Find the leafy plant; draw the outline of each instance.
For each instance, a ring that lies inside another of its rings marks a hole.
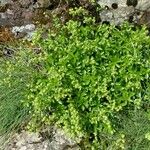
[[[91,143],[89,147],[99,148],[102,141],[100,137],[102,133],[114,134],[116,130],[114,120],[116,114],[118,114],[128,108],[132,110],[134,108],[139,109],[143,103],[150,100],[149,91],[150,87],[149,82],[150,76],[150,39],[144,26],[142,29],[137,28],[134,30],[133,26],[124,23],[119,29],[114,26],[100,25],[95,25],[89,21],[84,24],[71,20],[62,27],[57,26],[54,30],[49,30],[47,38],[43,39],[40,31],[35,37],[33,43],[41,49],[41,53],[37,57],[33,58],[33,62],[40,65],[41,67],[37,72],[33,82],[30,82],[30,93],[28,96],[28,101],[25,102],[27,106],[31,109],[32,120],[30,123],[30,129],[36,129],[45,124],[48,125],[54,124],[63,128],[67,132],[78,139],[86,138]]]

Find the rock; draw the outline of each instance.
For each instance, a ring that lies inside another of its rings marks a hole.
[[[24,37],[25,33],[27,37],[30,38],[31,38],[32,35],[35,29],[35,25],[33,24],[27,24],[29,25],[19,26],[21,27],[17,26],[12,27],[12,33],[16,36],[14,37],[20,38]]]
[[[113,4],[117,4],[119,8],[120,7],[126,7],[127,5],[126,4],[126,0],[99,0],[98,3],[99,5],[103,7],[108,6],[110,8],[112,8]]]
[[[39,137],[39,134],[35,133],[31,133],[24,131],[20,132],[22,133],[16,134],[14,135],[12,139],[11,139],[9,144],[7,145],[5,149],[8,150],[13,150],[11,149],[16,150],[49,150],[47,149],[48,145],[48,141],[44,141],[44,142],[41,141],[41,137]]]
[[[15,134],[9,144],[7,145],[5,150],[65,150],[80,150],[80,148],[73,139],[72,139],[65,135],[65,134],[62,130],[54,128],[51,128],[52,131],[49,132],[49,139],[48,137],[43,139],[44,138],[40,135],[42,134],[34,133],[30,133],[26,131],[22,131],[21,133],[17,134]],[[46,132],[45,130],[44,133]]]
[[[150,11],[150,0],[138,0],[138,5],[137,3],[136,9],[140,10],[141,11]]]
[[[62,130],[58,129],[55,128],[53,132],[53,136],[54,134],[52,142],[49,144],[49,147],[53,150],[62,150],[66,147],[72,147],[77,144],[76,143],[75,141],[71,139],[67,136],[65,134]]]
[[[150,9],[150,1],[148,0],[99,0],[98,3],[101,4],[99,5],[103,7],[108,6],[110,8],[112,8],[112,4],[117,4],[119,8],[120,7],[132,6],[135,7],[137,9],[141,10],[145,10]]]
[[[122,23],[126,20],[128,20],[130,15],[133,14],[134,14],[134,9],[131,5],[130,7],[121,7],[117,9],[105,10],[103,10],[100,14],[100,15],[102,22],[106,22],[106,21],[111,23],[112,24],[118,25]]]
[[[108,23],[118,25],[122,23],[126,20],[128,20],[130,15],[135,13],[134,12],[135,10],[133,6],[127,6],[127,0],[99,0],[98,2],[100,5],[101,6],[105,8],[100,12],[100,15],[102,22],[110,22]]]
[[[30,144],[36,143],[40,143],[42,138],[43,137],[40,137],[38,133],[33,133],[27,132],[26,139],[26,141]]]
[[[146,11],[150,12],[150,1],[148,0],[99,0],[98,3],[98,4],[104,8],[101,12],[100,15],[102,22],[110,22],[108,23],[117,25],[123,23],[125,21],[133,22],[135,23],[142,24],[146,24],[146,25],[150,24],[149,18],[150,18],[148,14],[150,13],[145,13],[145,11],[148,12]]]

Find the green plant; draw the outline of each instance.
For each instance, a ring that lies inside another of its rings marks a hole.
[[[33,73],[31,68],[29,65],[27,52],[24,52],[25,50],[27,51],[27,49],[23,49],[23,48],[20,44],[21,50],[17,50],[15,47],[11,47],[11,50],[14,50],[12,54],[11,55],[3,56],[0,59],[0,110],[0,138],[3,139],[0,144],[0,148],[2,148],[3,144],[8,140],[12,133],[13,133],[19,130],[21,126],[23,126],[29,119],[29,110],[28,108],[23,106],[22,101],[24,101],[25,97],[28,93],[27,83],[31,81],[32,80],[31,75]],[[10,48],[7,49],[10,51]]]
[[[141,30],[138,28],[134,29],[133,26],[126,23],[122,25],[119,29],[114,26],[100,25],[96,25],[90,22],[83,24],[77,21],[70,21],[60,28],[59,27],[49,31],[47,38],[43,39],[40,32],[34,38],[33,43],[37,46],[41,48],[41,52],[39,56],[34,58],[34,63],[40,64],[41,68],[34,77],[34,81],[30,85],[30,95],[28,95],[28,101],[26,101],[26,105],[31,109],[32,120],[30,123],[30,129],[36,129],[45,124],[48,125],[54,124],[61,127],[71,135],[79,139],[86,138],[90,143],[89,147],[92,147],[97,150],[102,142],[101,135],[103,133],[113,134],[116,130],[114,120],[116,114],[127,109],[139,109],[143,102],[150,100],[149,92],[150,88],[149,82],[150,76],[150,39],[144,26]],[[124,142],[124,135],[120,134],[121,140],[117,142]]]
[[[138,110],[126,110],[119,114],[118,116],[119,120],[117,120],[118,125],[119,124],[117,133],[118,132],[124,133],[125,137],[125,143],[124,145],[126,150],[145,150],[149,149],[150,145],[150,140],[149,142],[148,137],[150,130],[150,119],[148,117],[148,112],[142,109]]]
[[[147,112],[143,109],[137,109],[133,110],[131,109],[129,110],[127,109],[122,111],[118,114],[117,112],[116,114],[112,121],[112,124],[115,125],[115,131],[113,135],[108,134],[104,133],[101,133],[99,138],[102,139],[100,144],[99,145],[99,149],[104,150],[102,149],[109,150],[118,150],[122,149],[127,150],[145,150],[149,149],[150,145],[149,137],[150,129],[150,120],[148,116],[148,112]],[[87,145],[87,143],[84,144]]]

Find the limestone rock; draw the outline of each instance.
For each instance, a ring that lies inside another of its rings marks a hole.
[[[53,140],[52,141],[49,145],[50,149],[55,150],[62,150],[66,148],[66,147],[70,148],[68,147],[77,147],[76,142],[68,137],[69,136],[66,136],[62,130],[58,129],[55,129],[54,127],[53,133],[54,137],[53,135]]]
[[[110,24],[114,24],[117,25],[122,23],[125,21],[134,22],[140,24],[144,24],[149,25],[150,23],[149,19],[150,17],[149,13],[146,12],[150,12],[150,0],[99,0],[98,3],[98,4],[104,8],[101,12],[100,15],[102,22],[106,22],[106,21],[110,23]]]
[[[121,7],[117,9],[105,10],[103,10],[100,14],[100,15],[102,22],[108,21],[109,22],[112,24],[118,25],[122,23],[126,20],[128,20],[131,14],[134,14],[134,9],[131,5],[130,7]]]
[[[12,32],[15,36],[17,38],[21,38],[25,37],[25,38],[30,40],[32,37],[36,27],[35,26],[34,24],[26,24],[28,25],[19,26],[21,27],[17,26],[12,27]]]
[[[150,0],[138,0],[138,5],[137,3],[136,9],[140,10],[141,11],[150,11]]]
[[[5,150],[65,150],[63,149],[70,150],[81,150],[79,146],[76,143],[76,141],[70,138],[61,130],[54,127],[52,127],[51,129],[50,127],[50,131],[46,131],[49,130],[49,129],[44,129],[46,130],[42,133],[45,134],[45,138],[42,134],[36,133],[30,133],[26,131],[21,131],[23,132],[14,135],[12,139],[11,139],[9,144],[6,146]],[[51,135],[46,135],[49,134]]]
[[[99,0],[98,3],[99,5],[103,7],[108,6],[110,9],[112,6],[112,4],[117,4],[119,8],[120,7],[126,7],[127,5],[126,4],[126,0]]]

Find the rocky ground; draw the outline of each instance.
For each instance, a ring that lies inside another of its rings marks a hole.
[[[10,140],[10,142],[5,146],[5,150],[80,150],[80,148],[76,143],[76,142],[65,135],[64,132],[59,129],[53,128],[48,129],[50,130],[46,130],[40,133],[35,133],[24,131],[24,130],[19,133],[14,134]]]
[[[58,0],[0,0],[0,41],[2,41],[6,40],[6,39],[2,37],[6,35],[2,32],[5,32],[7,29],[7,33],[9,30],[11,35],[15,36],[15,38],[21,38],[26,36],[27,34],[27,37],[31,37],[32,33],[36,28],[37,24],[43,24],[47,26],[50,24],[51,20],[51,15],[52,11],[59,12],[59,13],[64,12],[61,14],[65,14],[66,5],[62,6],[62,4],[60,7],[60,1]],[[107,22],[112,23],[117,25],[121,23],[125,20],[139,24],[145,24],[149,26],[150,26],[150,1],[148,0],[99,0],[98,3],[103,9],[99,14],[101,22]],[[83,5],[83,7],[88,7],[87,2],[87,0],[80,0],[81,5]],[[61,16],[63,20],[63,18],[65,16]]]
[[[102,21],[106,21],[117,25],[122,23],[122,22],[126,20],[127,21],[135,23],[140,25],[145,24],[150,27],[150,1],[148,0],[99,0],[98,4],[99,3],[102,6],[106,8],[100,13],[101,19]]]
[[[66,6],[59,8],[59,0],[0,0],[0,42],[4,42],[9,41],[15,38],[17,39],[26,37],[27,39],[31,38],[33,33],[36,29],[39,23],[45,26],[47,26],[51,23],[51,15],[52,11],[59,12],[64,11]],[[122,23],[123,21],[128,20],[129,22],[133,22],[137,24],[145,24],[150,28],[150,0],[99,0],[98,2],[103,8],[99,15],[101,22],[113,23],[117,25]],[[30,133],[25,131],[15,134],[7,146],[5,150],[68,150],[78,150],[80,149],[76,142],[72,140],[65,136],[63,132],[57,129],[58,130],[54,129],[50,131],[49,137],[44,137],[45,133],[43,134]],[[81,1],[85,4],[86,0]]]
[[[5,36],[3,33],[3,32],[10,31],[10,35],[11,35],[16,38],[21,38],[26,36],[28,37],[29,36],[30,37],[32,32],[36,29],[36,25],[38,24],[42,24],[44,25],[48,24],[51,20],[50,15],[49,15],[51,11],[51,4],[49,0],[0,0],[0,43],[1,41],[3,42],[4,41],[3,36]]]

